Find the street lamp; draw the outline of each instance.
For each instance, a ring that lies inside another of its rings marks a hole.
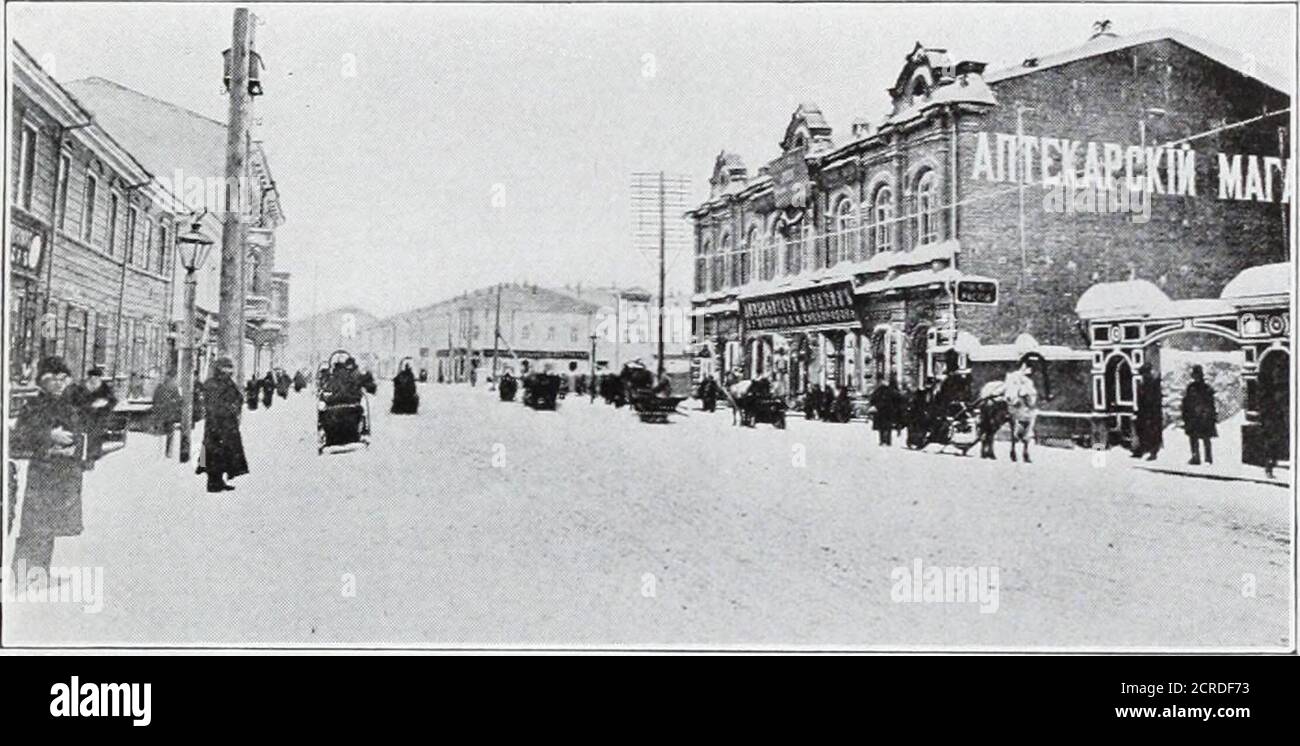
[[[179,259],[186,272],[185,283],[185,321],[181,361],[182,374],[181,387],[181,428],[179,452],[179,462],[186,463],[190,460],[191,436],[193,425],[194,378],[194,334],[196,310],[196,270],[205,263],[214,241],[201,232],[200,217],[192,223],[190,230],[177,238],[177,248]]]
[[[590,373],[589,386],[590,392],[590,401],[594,403],[596,395],[596,376],[595,371],[598,334],[593,332],[590,336],[591,346]]]

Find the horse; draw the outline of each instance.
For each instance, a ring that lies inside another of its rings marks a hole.
[[[1010,456],[1013,462],[1017,460],[1015,445],[1019,441],[1022,445],[1022,458],[1027,463],[1031,462],[1028,449],[1033,435],[1033,426],[1038,413],[1038,392],[1029,374],[1016,370],[1008,374],[1003,381],[990,381],[981,388],[976,404],[979,414],[978,432],[981,445],[981,458],[995,459],[993,444],[994,437],[1004,424],[1011,424],[1011,447]],[[1052,398],[1049,378],[1047,373],[1045,360],[1039,353],[1028,353],[1021,358],[1021,363],[1027,365],[1032,361],[1041,362],[1046,401]]]

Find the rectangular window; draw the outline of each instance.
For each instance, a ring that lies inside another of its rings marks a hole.
[[[88,368],[85,358],[87,338],[87,314],[84,310],[69,308],[67,314],[65,348],[64,352],[66,364],[73,373],[73,378],[80,378],[82,373]]]
[[[107,338],[108,334],[107,319],[104,313],[99,313],[97,316],[93,347],[93,358],[92,362],[96,365],[107,366]]]
[[[93,175],[88,173],[83,198],[83,205],[81,231],[81,239],[88,244],[94,244],[94,227],[97,193],[97,180]]]
[[[22,128],[21,136],[18,191],[18,204],[30,211],[32,200],[37,162],[38,131],[34,126],[25,124]]]
[[[160,223],[158,230],[158,237],[159,249],[156,268],[159,274],[165,274],[166,270],[169,265],[171,251],[168,242],[168,229],[166,224]]]
[[[108,222],[108,235],[106,243],[107,250],[110,256],[115,254],[117,233],[117,223],[119,207],[119,197],[115,194],[110,194]]]
[[[136,255],[136,229],[138,225],[138,208],[129,205],[127,212],[127,221],[125,239],[125,263],[133,265],[139,264],[139,260]]]
[[[146,217],[144,227],[142,234],[143,242],[141,249],[140,265],[146,269],[151,269],[155,266],[153,257],[154,247],[154,242],[153,219]]]
[[[57,178],[58,202],[57,208],[58,212],[57,219],[57,224],[60,229],[63,229],[66,221],[66,216],[68,193],[68,186],[71,162],[69,156],[63,154],[60,158]]]

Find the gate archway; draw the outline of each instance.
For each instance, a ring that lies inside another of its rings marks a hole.
[[[1110,413],[1115,417],[1114,428],[1123,430],[1136,412],[1135,396],[1130,401],[1121,366],[1128,365],[1130,375],[1143,364],[1146,348],[1176,334],[1207,333],[1229,340],[1243,351],[1242,379],[1246,392],[1246,422],[1242,429],[1243,461],[1255,463],[1256,441],[1264,436],[1259,426],[1260,379],[1265,359],[1277,354],[1289,366],[1291,329],[1289,280],[1292,269],[1286,262],[1245,269],[1226,285],[1218,298],[1172,300],[1152,282],[1140,280],[1096,284],[1085,291],[1076,303],[1076,313],[1082,321],[1093,356],[1093,411]],[[1270,385],[1275,387],[1277,362],[1269,362],[1268,374]]]

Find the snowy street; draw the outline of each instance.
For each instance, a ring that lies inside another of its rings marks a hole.
[[[317,456],[311,390],[243,416],[243,433],[252,471],[230,493],[208,495],[192,466],[163,461],[159,438],[139,433],[85,477],[85,534],[56,543],[54,565],[104,567],[103,612],[89,615],[73,604],[5,604],[5,644],[612,645],[691,647],[794,645],[888,648],[961,644],[978,648],[1281,648],[1289,645],[1291,493],[1264,483],[1202,479],[1144,471],[1117,448],[1098,463],[1092,451],[1036,448],[1032,465],[1012,463],[998,442],[998,461],[877,446],[868,426],[791,420],[789,430],[732,428],[730,410],[676,417],[670,425],[641,424],[630,411],[571,397],[550,413],[501,402],[487,389],[426,384],[418,416],[388,415],[389,387],[372,398],[373,444],[368,448]],[[979,603],[900,603],[892,597],[895,569],[922,566],[997,568],[997,608],[983,614]],[[1176,444],[1161,459],[1180,464],[1187,460]]]

